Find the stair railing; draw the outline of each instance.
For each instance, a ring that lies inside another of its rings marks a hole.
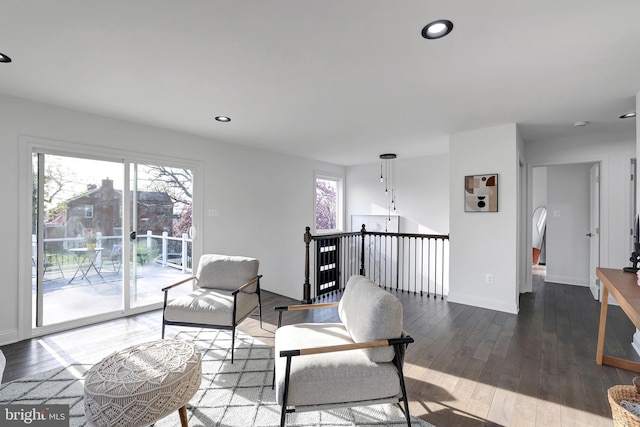
[[[312,235],[309,226],[305,228],[304,240],[305,244],[305,280],[303,286],[303,303],[309,303],[317,299],[343,290],[350,276],[357,274],[366,276],[381,286],[398,291],[443,298],[448,292],[448,235],[407,233],[368,232],[363,224],[360,232]]]

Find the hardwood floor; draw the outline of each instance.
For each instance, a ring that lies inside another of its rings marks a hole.
[[[412,414],[439,426],[612,426],[606,389],[615,384],[629,384],[636,373],[595,364],[595,357],[600,305],[592,298],[588,288],[547,283],[542,276],[534,276],[534,293],[520,295],[520,314],[513,315],[405,293],[395,293],[403,303],[406,330],[416,339],[406,354],[405,371]],[[63,364],[91,360],[120,348],[160,337],[161,313],[157,311],[17,343],[1,347],[8,361],[3,382],[51,369]],[[606,353],[639,361],[630,344],[635,328],[618,307],[610,307],[607,328]],[[297,302],[265,291],[263,297],[264,329],[260,329],[257,317],[248,319],[238,328],[272,346],[277,316],[272,307]],[[335,309],[323,309],[307,317],[301,312],[285,312],[284,323],[333,321],[338,318]],[[168,337],[180,330],[168,327]]]

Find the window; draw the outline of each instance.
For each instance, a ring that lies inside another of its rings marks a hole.
[[[84,210],[85,208],[85,218],[93,218],[93,205],[85,205]]]
[[[316,232],[331,231],[342,231],[343,205],[343,184],[343,179],[340,177],[316,173],[314,182],[315,196],[315,207],[314,211]]]

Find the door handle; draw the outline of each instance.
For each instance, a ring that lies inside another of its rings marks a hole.
[[[132,241],[136,240],[137,236],[137,235],[136,231],[131,231],[129,235],[130,240]]]
[[[587,233],[586,236],[588,237],[592,237],[592,233]]]

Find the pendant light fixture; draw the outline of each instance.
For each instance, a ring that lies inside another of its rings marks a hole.
[[[381,161],[380,168],[380,182],[384,184],[384,190],[387,206],[387,223],[385,227],[385,231],[388,231],[388,224],[391,220],[392,211],[394,214],[396,210],[395,187],[395,164],[396,154],[388,153],[379,155]]]

